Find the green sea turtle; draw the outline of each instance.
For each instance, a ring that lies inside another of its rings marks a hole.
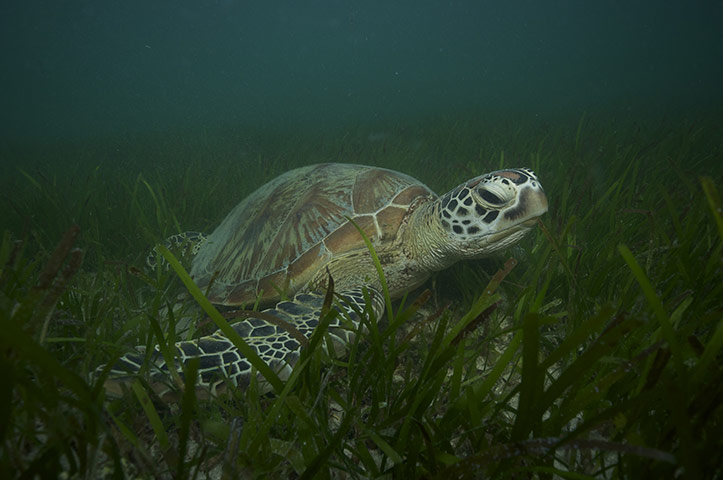
[[[261,305],[276,304],[261,315],[244,318],[232,326],[282,378],[287,378],[298,358],[301,344],[289,329],[264,320],[270,315],[289,323],[308,339],[318,323],[329,276],[333,281],[340,300],[334,306],[342,313],[328,331],[338,349],[352,340],[359,322],[358,313],[370,307],[379,318],[385,312],[379,278],[369,251],[352,220],[370,238],[382,266],[392,299],[422,284],[433,272],[441,270],[460,260],[482,257],[517,242],[547,210],[547,198],[533,171],[523,168],[499,170],[469,180],[440,197],[419,181],[407,175],[378,167],[327,163],[293,169],[262,186],[235,207],[210,236],[194,233],[173,237],[170,243],[191,242],[192,252],[191,276],[213,303],[227,306],[248,305],[260,300]],[[214,393],[228,385],[245,386],[251,378],[251,365],[219,330],[212,335],[176,343],[175,369],[182,372],[182,363],[199,356],[199,387]],[[133,352],[122,357],[112,369],[105,386],[110,393],[118,393],[122,383],[141,368],[143,356]],[[168,367],[157,349],[152,356],[156,368],[151,373],[151,383],[159,393],[168,392]],[[281,301],[281,293],[292,300]]]

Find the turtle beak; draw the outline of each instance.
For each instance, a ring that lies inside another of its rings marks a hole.
[[[548,200],[542,188],[535,189],[530,188],[523,190],[522,194],[527,196],[526,202],[529,203],[531,219],[535,219],[541,216],[548,211]]]
[[[490,235],[486,240],[490,243],[499,243],[500,248],[507,245],[514,243],[537,224],[541,216],[548,211],[548,200],[543,190],[540,188],[527,187],[522,189],[519,195],[519,200],[516,206],[504,213],[504,217],[505,221],[512,224],[510,227],[505,228]]]
[[[536,219],[548,211],[548,201],[544,192],[541,188],[525,187],[519,192],[519,199],[515,207],[508,210],[504,213],[504,219],[509,222],[512,222],[519,226],[531,227],[536,223]]]

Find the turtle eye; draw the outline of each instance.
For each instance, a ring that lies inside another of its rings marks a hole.
[[[505,203],[502,199],[495,194],[486,189],[479,189],[479,193],[482,199],[488,203],[492,205],[501,205]]]

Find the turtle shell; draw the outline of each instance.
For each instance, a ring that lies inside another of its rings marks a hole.
[[[259,188],[236,206],[208,238],[193,261],[191,275],[203,291],[211,284],[208,296],[216,304],[235,305],[245,304],[259,298],[265,303],[278,299],[282,290],[289,295],[303,289],[312,277],[333,258],[354,251],[366,249],[363,239],[349,219],[353,219],[379,250],[392,243],[412,203],[433,199],[437,196],[427,187],[408,175],[381,168],[346,164],[318,164],[291,170]]]

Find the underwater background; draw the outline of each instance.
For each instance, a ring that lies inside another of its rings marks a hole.
[[[720,196],[723,174],[723,1],[240,1],[57,1],[25,0],[0,3],[0,438],[0,478],[267,478],[639,478],[723,478],[723,210]],[[160,402],[146,382],[152,363],[150,355],[123,399],[104,395],[105,366],[140,345],[173,355],[168,344],[212,333],[216,327],[191,299],[174,271],[147,268],[146,257],[154,244],[185,230],[210,232],[241,199],[266,182],[293,167],[322,162],[370,164],[405,172],[441,194],[468,179],[498,168],[532,167],[550,199],[539,225],[517,245],[491,258],[460,263],[442,272],[379,319],[366,318],[368,332],[346,358],[330,359],[322,348],[312,348],[282,392],[264,397],[255,384],[215,398],[196,398],[189,370],[178,403]]]
[[[510,1],[231,1],[30,1],[2,3],[0,19],[3,63],[0,135],[5,139],[85,138],[134,132],[166,132],[173,129],[262,128],[319,130],[384,121],[402,122],[442,113],[470,112],[485,118],[514,113],[520,116],[553,119],[560,115],[578,118],[586,109],[642,118],[674,112],[719,109],[723,98],[723,52],[720,29],[723,5],[715,1]]]

